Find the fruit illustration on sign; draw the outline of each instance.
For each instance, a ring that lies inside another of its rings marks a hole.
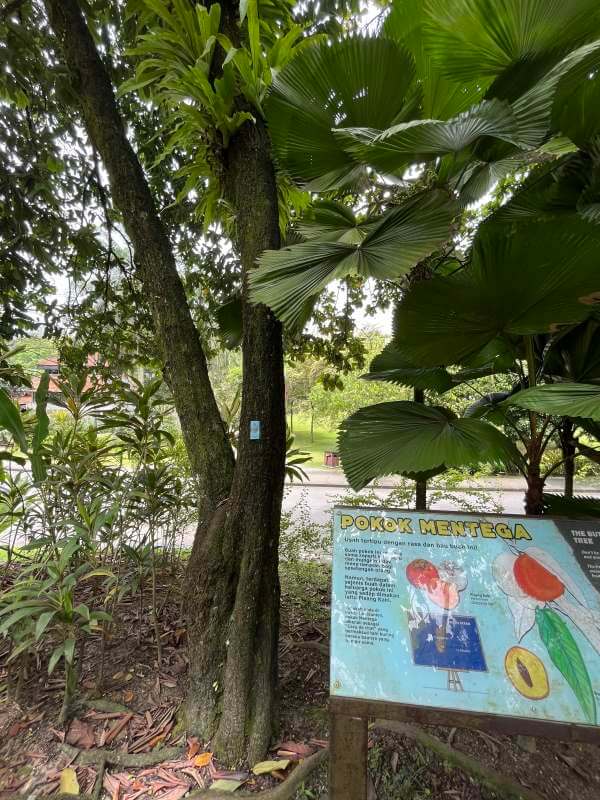
[[[528,649],[519,646],[515,646],[508,650],[505,659],[505,670],[511,682],[517,691],[528,699],[540,700],[548,696],[550,688],[548,676],[544,665],[540,658]]]
[[[435,605],[445,610],[453,610],[458,606],[460,599],[459,592],[466,588],[467,582],[466,572],[455,562],[445,561],[438,568],[433,563],[423,559],[416,559],[409,563],[406,569],[406,575],[409,582],[415,587],[424,591],[431,602]]]
[[[555,600],[564,594],[565,587],[558,577],[545,567],[537,560],[526,553],[521,553],[515,560],[513,568],[515,579],[518,585],[528,596],[541,601],[550,601]]]
[[[513,548],[497,556],[492,566],[493,578],[506,596],[513,619],[516,637],[519,643],[535,626],[553,664],[571,688],[587,721],[596,724],[597,715],[595,695],[584,657],[568,623],[573,623],[600,654],[600,614],[587,606],[586,599],[578,582],[546,551],[537,547],[530,547],[523,552]],[[544,699],[550,690],[545,667],[536,655],[520,646],[511,648],[506,654],[505,665],[507,674],[514,687],[523,695],[531,699]],[[547,691],[543,690],[547,682]]]
[[[439,580],[439,573],[434,564],[424,559],[415,559],[406,567],[406,574],[409,581],[412,585],[418,588],[432,588]]]

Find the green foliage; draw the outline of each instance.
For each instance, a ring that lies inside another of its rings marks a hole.
[[[581,383],[557,383],[525,389],[513,395],[505,402],[522,408],[547,414],[559,416],[588,418],[600,422],[600,386]]]
[[[318,296],[331,280],[357,275],[362,278],[397,279],[406,274],[414,264],[429,255],[448,238],[451,224],[457,210],[456,204],[444,191],[435,190],[412,197],[375,219],[368,218],[351,229],[353,235],[349,237],[347,227],[341,227],[339,238],[334,239],[328,230],[322,239],[315,237],[277,251],[266,251],[261,258],[261,268],[250,275],[251,295],[254,300],[269,305],[288,328],[302,328],[308,319]]]
[[[339,434],[339,448],[345,473],[352,488],[358,491],[376,477],[400,473],[410,476],[431,471],[442,471],[445,467],[492,463],[511,466],[520,462],[521,458],[514,444],[497,429],[479,420],[456,417],[450,410],[439,407],[428,407],[419,403],[401,401],[394,403],[385,403],[363,408],[343,422]]]
[[[11,364],[20,366],[28,376],[39,373],[40,369],[38,365],[38,361],[50,358],[56,358],[59,353],[55,344],[52,340],[34,336],[21,339],[13,354],[7,357]]]
[[[291,484],[296,480],[302,482],[309,479],[307,475],[301,466],[309,461],[311,457],[310,453],[304,451],[294,446],[295,440],[295,436],[288,427],[286,439],[286,451],[285,474]]]
[[[415,285],[399,305],[395,316],[394,345],[412,361],[423,366],[434,366],[464,363],[487,346],[493,345],[497,352],[515,350],[515,337],[554,331],[558,325],[572,325],[590,316],[591,308],[586,299],[599,287],[596,263],[600,240],[594,227],[577,221],[574,216],[561,225],[530,222],[525,230],[513,235],[503,227],[483,227],[478,233],[468,265],[450,277],[439,277]]]
[[[578,496],[571,498],[551,493],[544,493],[543,497],[545,513],[555,516],[563,516],[569,518],[600,518],[600,500],[595,497],[590,497]]]
[[[595,725],[597,718],[596,702],[589,674],[581,652],[571,632],[561,616],[552,608],[536,608],[535,615],[536,621],[540,635],[553,663],[563,676],[573,691],[589,724]]]
[[[344,147],[344,140],[335,133],[340,129],[370,126],[385,128],[410,114],[414,100],[411,89],[414,77],[414,65],[409,54],[395,42],[383,39],[356,37],[331,44],[323,42],[307,47],[275,78],[266,106],[266,113],[272,135],[278,165],[291,179],[311,190],[324,192],[364,180],[365,170]]]

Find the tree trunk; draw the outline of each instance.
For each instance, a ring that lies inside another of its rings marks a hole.
[[[134,245],[138,272],[144,287],[193,468],[200,479],[200,522],[189,563],[185,587],[190,663],[190,685],[186,709],[189,726],[206,738],[212,736],[214,749],[229,762],[260,759],[269,744],[276,715],[277,654],[279,611],[278,543],[285,460],[285,416],[281,325],[265,307],[248,304],[247,276],[263,249],[279,247],[277,191],[267,132],[262,121],[244,125],[232,139],[223,164],[227,198],[236,212],[238,247],[243,270],[243,386],[238,457],[236,467],[208,377],[207,364],[177,271],[170,243],[155,208],[141,166],[126,137],[111,84],[76,0],[45,0],[50,20],[60,42],[82,107],[86,128],[109,173],[112,195]],[[250,439],[249,429],[251,420],[260,422],[260,439]]]
[[[574,428],[573,424],[570,419],[564,419],[560,427],[559,432],[562,453],[564,464],[564,497],[573,499],[574,491],[575,457],[576,453],[576,446],[573,438]]]
[[[267,131],[259,119],[256,124],[245,124],[233,138],[226,153],[226,195],[236,212],[238,247],[244,275],[243,310],[243,388],[238,456],[231,495],[207,529],[206,535],[196,539],[188,567],[188,638],[190,650],[190,685],[187,706],[188,726],[203,736],[214,734],[213,747],[231,764],[247,758],[251,764],[264,755],[274,731],[276,712],[277,657],[279,618],[278,544],[285,460],[285,399],[281,326],[268,309],[248,303],[247,277],[263,249],[279,247],[277,192]],[[250,421],[260,422],[260,439],[250,439]]]
[[[415,480],[415,510],[420,511],[425,511],[427,507],[427,480]],[[415,388],[413,391],[414,402],[424,404],[425,400],[424,390]]]
[[[527,468],[527,488],[525,496],[525,513],[528,515],[539,515],[543,514],[543,494],[545,481],[541,474],[539,460],[534,459],[529,461]]]
[[[86,129],[92,143],[100,155],[108,173],[113,201],[121,213],[125,228],[134,246],[136,269],[151,311],[159,349],[165,368],[165,376],[173,394],[192,468],[199,480],[199,507],[203,512],[214,507],[228,495],[233,475],[234,458],[210,383],[205,355],[189,309],[183,286],[178,274],[171,244],[157,211],[140,163],[127,137],[116,103],[112,83],[100,58],[77,0],[45,0],[50,23],[60,43],[73,87],[79,99]]]

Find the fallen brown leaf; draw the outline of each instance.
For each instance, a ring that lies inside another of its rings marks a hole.
[[[90,749],[95,746],[94,728],[89,724],[79,719],[74,719],[71,724],[65,738],[66,743],[84,750]]]
[[[188,745],[187,758],[190,759],[194,758],[200,749],[200,743],[197,737],[190,736],[187,741]]]

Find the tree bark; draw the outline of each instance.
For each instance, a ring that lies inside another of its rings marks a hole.
[[[543,494],[545,481],[541,473],[539,460],[535,459],[529,461],[527,468],[527,487],[525,495],[525,513],[528,515],[539,515],[543,514]]]
[[[50,23],[58,39],[79,100],[88,136],[101,157],[109,176],[112,197],[123,218],[125,228],[134,246],[136,267],[151,313],[167,381],[173,394],[192,468],[198,478],[200,510],[203,514],[213,508],[227,496],[233,478],[234,458],[210,383],[205,355],[193,321],[167,233],[158,213],[140,163],[127,137],[116,103],[112,83],[100,58],[77,0],[44,0]]]
[[[263,249],[279,247],[277,190],[267,131],[260,117],[255,124],[246,123],[233,137],[224,155],[225,195],[236,213],[237,241],[243,272],[243,386],[238,457],[236,467],[209,381],[206,360],[190,314],[168,238],[155,209],[141,166],[125,135],[112,88],[76,0],[45,0],[50,20],[59,40],[81,102],[86,128],[109,173],[113,198],[135,247],[137,266],[149,303],[192,464],[201,481],[200,522],[188,566],[185,595],[190,666],[190,681],[186,713],[189,728],[212,740],[217,753],[231,763],[247,758],[252,764],[264,754],[271,738],[276,712],[277,656],[279,612],[278,543],[285,460],[285,419],[282,336],[280,324],[267,308],[248,303],[247,277]],[[235,34],[233,19],[238,4],[226,3],[223,23]],[[260,423],[260,439],[250,439],[250,421]]]
[[[225,158],[226,194],[236,212],[237,239],[244,278],[243,301],[243,388],[238,458],[231,495],[204,537],[196,539],[189,563],[188,634],[190,653],[190,687],[187,708],[189,726],[202,735],[214,731],[213,746],[231,763],[247,758],[251,763],[263,756],[274,732],[272,723],[276,718],[277,653],[279,620],[278,544],[285,460],[285,418],[283,356],[281,325],[267,308],[248,303],[247,277],[263,249],[279,247],[277,192],[267,130],[260,119],[254,124],[246,123],[232,139]],[[260,439],[250,439],[250,421],[260,423]]]

